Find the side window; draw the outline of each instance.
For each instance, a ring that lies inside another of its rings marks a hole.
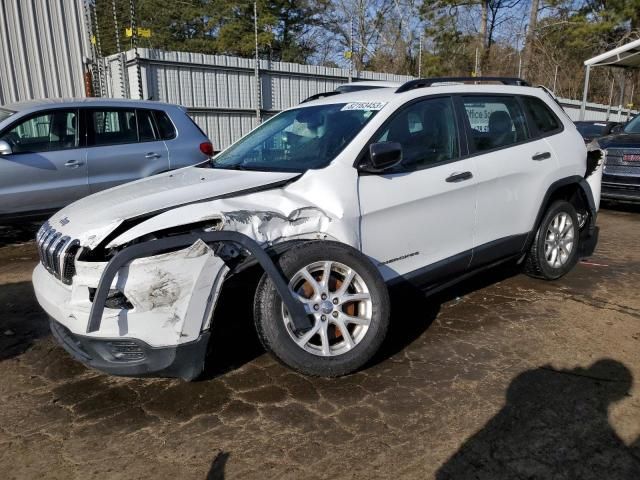
[[[21,122],[2,134],[0,140],[6,141],[11,147],[14,153],[36,153],[74,148],[78,147],[77,114],[76,110],[55,110],[33,116]]]
[[[394,170],[401,171],[423,169],[438,163],[455,159],[459,156],[459,149],[454,110],[451,97],[426,99],[412,104],[400,111],[374,140],[376,142],[397,142],[401,144],[403,149],[403,162]]]
[[[160,136],[157,134],[151,111],[147,110],[142,110],[140,109],[136,111],[138,126],[139,142],[156,141]]]
[[[134,110],[117,110],[102,109],[98,110],[89,110],[89,121],[92,127],[92,136],[88,144],[98,146],[131,143],[137,143],[138,139],[136,118]]]
[[[176,137],[176,132],[173,124],[165,112],[156,110],[154,113],[160,134],[160,138],[164,140],[168,140],[172,139]]]
[[[471,128],[472,140],[476,151],[483,151],[503,147],[526,140],[528,137],[526,128],[525,117],[519,104],[515,97],[501,96],[466,96],[462,99]]]
[[[534,122],[539,132],[543,134],[555,131],[560,128],[560,123],[556,116],[552,112],[543,101],[538,98],[532,97],[522,97],[524,105]]]

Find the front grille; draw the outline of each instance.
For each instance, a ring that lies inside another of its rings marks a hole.
[[[79,241],[63,235],[55,230],[47,221],[37,233],[36,240],[40,261],[47,271],[66,284],[70,284],[75,273],[75,266],[74,261],[79,248]]]
[[[631,155],[635,157],[640,155],[640,149],[636,148],[608,148],[606,151],[606,157],[605,164],[608,166],[622,166],[627,167],[636,168],[640,167],[640,161],[635,160],[629,161],[625,161],[624,158],[625,155]]]

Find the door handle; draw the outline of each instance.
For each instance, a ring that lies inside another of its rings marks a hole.
[[[64,166],[68,168],[77,168],[79,167],[84,163],[77,160],[67,160],[69,161],[65,162]]]
[[[149,159],[160,158],[161,156],[161,155],[155,152],[150,152],[145,155],[145,158]]]
[[[446,182],[453,183],[464,181],[472,178],[473,176],[471,172],[467,171],[466,172],[456,173],[451,174],[451,175],[446,178]]]
[[[537,153],[532,156],[532,160],[537,161],[541,161],[547,159],[549,159],[551,156],[550,152],[544,152],[540,153]]]

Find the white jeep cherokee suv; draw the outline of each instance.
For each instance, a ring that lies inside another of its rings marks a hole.
[[[256,329],[266,349],[290,367],[310,375],[339,376],[360,368],[375,354],[385,337],[391,314],[387,288],[391,283],[431,291],[503,261],[519,262],[528,274],[551,280],[568,272],[581,256],[591,255],[597,240],[596,216],[600,197],[601,162],[596,154],[590,160],[581,136],[563,110],[544,89],[528,87],[521,79],[493,79],[493,85],[482,79],[413,80],[397,88],[385,88],[334,95],[289,109],[271,118],[207,163],[137,181],[89,196],[61,210],[44,224],[36,237],[41,259],[32,276],[37,299],[50,317],[53,335],[76,359],[95,368],[118,375],[164,375],[192,379],[202,371],[213,322],[235,321],[216,317],[216,306],[224,281],[250,268],[264,272],[253,297]]]

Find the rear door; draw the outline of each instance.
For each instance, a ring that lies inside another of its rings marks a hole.
[[[465,270],[470,262],[475,214],[475,169],[472,158],[466,157],[466,146],[459,135],[458,122],[452,97],[429,97],[402,107],[373,138],[373,142],[399,142],[403,149],[403,160],[399,166],[379,174],[360,174],[359,181],[362,251],[373,259],[387,281],[400,276],[421,287]]]
[[[88,151],[87,158],[89,178],[89,188],[92,193],[114,186],[158,173],[169,169],[168,151],[165,144],[160,137],[154,118],[150,110],[142,109],[105,107],[85,110],[86,122],[88,129]]]
[[[477,212],[472,267],[480,266],[521,251],[540,207],[541,199],[547,189],[549,180],[557,171],[557,160],[554,153],[545,140],[532,131],[525,108],[517,95],[467,95],[459,97],[465,116],[469,140],[469,147],[474,155],[477,171]]]
[[[58,209],[88,194],[88,185],[86,155],[86,148],[80,144],[81,135],[78,129],[78,111],[74,109],[55,109],[32,114],[15,122],[0,133],[0,139],[8,142],[12,149],[12,154],[0,156],[0,215],[33,212],[44,212]]]

